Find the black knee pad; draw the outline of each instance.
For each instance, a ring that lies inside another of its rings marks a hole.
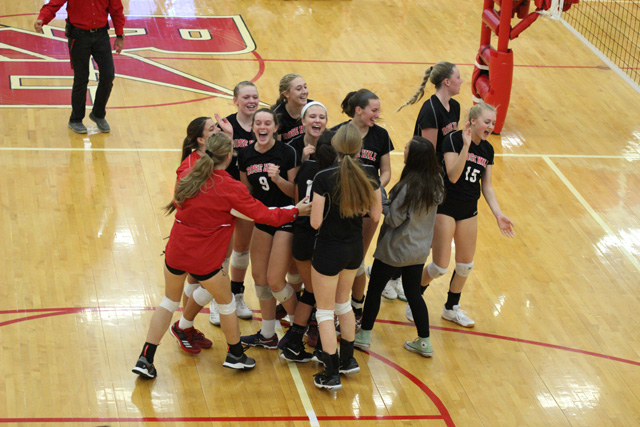
[[[312,307],[316,304],[315,296],[313,293],[309,292],[305,289],[302,294],[302,295],[299,300],[299,301]]]

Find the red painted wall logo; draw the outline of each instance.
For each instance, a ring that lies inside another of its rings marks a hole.
[[[174,68],[139,53],[150,51],[186,59],[204,55],[224,55],[249,53],[255,51],[255,44],[242,18],[238,15],[213,17],[182,17],[128,16],[125,27],[125,48],[121,54],[113,54],[117,79],[127,79],[205,95],[232,98],[232,91],[222,86],[191,74],[187,71]],[[67,40],[61,27],[45,26],[43,35],[31,31],[2,25],[0,29],[0,79],[4,82],[0,87],[0,107],[9,108],[41,107],[60,108],[69,108],[73,76],[69,61]],[[99,71],[92,60],[89,88],[87,92],[87,104],[91,106],[97,86],[90,83],[98,81]]]

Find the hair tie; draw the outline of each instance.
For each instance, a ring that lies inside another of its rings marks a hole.
[[[327,112],[327,110],[325,106],[321,103],[317,101],[313,101],[308,103],[303,107],[303,108],[301,112],[301,117],[305,117],[304,116],[307,110],[311,107],[316,105],[319,106],[323,107],[325,111],[326,114]]]
[[[214,157],[213,153],[209,150],[207,149],[205,152],[212,160]]]

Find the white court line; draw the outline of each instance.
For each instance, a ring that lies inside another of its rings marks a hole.
[[[636,270],[640,271],[640,263],[636,258],[626,247],[608,225],[588,203],[571,183],[551,160],[548,156],[542,156],[545,161],[585,209],[604,231],[613,239],[619,243],[618,246],[620,250],[636,269]]]
[[[312,427],[319,427],[319,422],[315,413],[309,397],[307,393],[300,374],[298,370],[295,362],[286,362],[290,371],[305,411]],[[284,331],[281,325],[277,321],[276,326],[276,330],[279,334],[280,338],[284,335]]]

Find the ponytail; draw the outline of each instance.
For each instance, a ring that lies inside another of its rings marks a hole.
[[[338,172],[338,184],[334,190],[333,197],[339,207],[341,217],[346,218],[365,215],[376,200],[375,193],[373,189],[375,184],[367,175],[362,168],[360,162],[356,157],[360,152],[362,145],[362,138],[359,131],[355,125],[349,123],[339,128],[332,140],[332,144],[341,160]]]
[[[424,90],[427,82],[430,81],[434,84],[436,90],[440,88],[444,80],[451,77],[456,66],[452,63],[444,61],[441,61],[432,66],[427,69],[420,85],[412,97],[397,109],[395,112],[399,112],[405,106],[414,104],[420,100],[424,95]]]
[[[194,197],[202,191],[206,191],[214,185],[210,179],[216,166],[224,162],[233,148],[231,137],[222,132],[208,137],[206,144],[206,155],[202,156],[195,164],[189,173],[179,181],[176,187],[173,200],[164,207],[164,210],[167,215],[175,211],[177,207],[181,207],[183,202],[188,199]]]

